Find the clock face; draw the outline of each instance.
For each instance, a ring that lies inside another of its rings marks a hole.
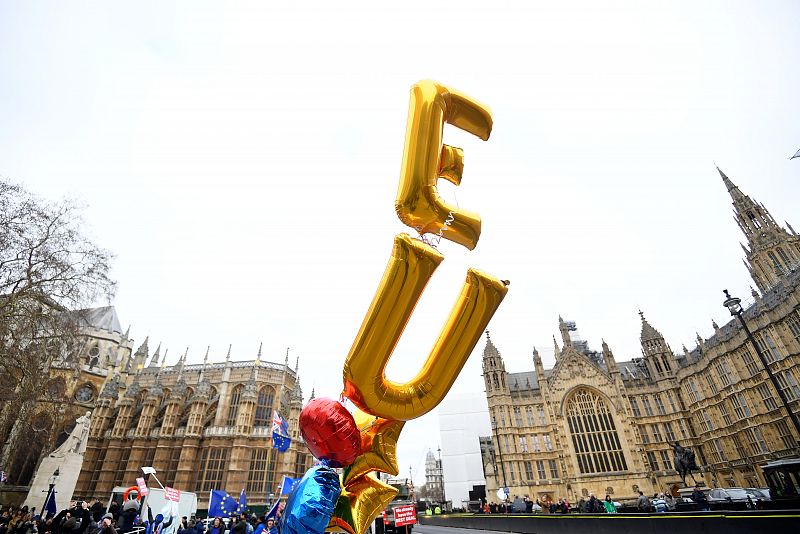
[[[92,400],[94,396],[94,391],[92,387],[88,385],[84,385],[75,392],[75,398],[80,402],[88,402]]]

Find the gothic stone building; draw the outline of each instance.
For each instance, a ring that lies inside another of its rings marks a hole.
[[[533,499],[568,498],[573,502],[592,493],[601,497],[608,493],[618,500],[635,496],[639,489],[647,495],[684,486],[673,468],[672,444],[677,442],[694,450],[703,469],[702,478],[711,487],[762,487],[766,485],[759,466],[770,460],[799,455],[798,437],[777,394],[737,319],[721,326],[714,324],[715,334],[708,339],[697,338],[697,348],[675,353],[642,313],[641,344],[643,357],[618,363],[605,341],[599,353],[578,338],[574,323],[559,319],[562,347],[555,343],[556,365],[546,370],[537,351],[533,350],[533,372],[507,373],[500,353],[488,336],[483,356],[483,372],[493,432],[484,456],[488,495],[495,495],[503,481],[513,495],[527,495]],[[788,223],[788,230],[778,225],[764,206],[745,195],[720,171],[724,184],[732,197],[735,219],[748,240],[745,264],[759,291],[753,290],[754,301],[743,314],[795,414],[800,410],[800,239]]]
[[[288,367],[288,359],[282,364],[261,361],[261,349],[254,361],[230,361],[230,350],[224,362],[209,363],[207,351],[203,364],[186,364],[186,354],[173,366],[159,365],[160,346],[144,368],[144,363],[149,358],[147,338],[126,365],[127,370],[107,381],[98,397],[92,417],[89,440],[75,494],[83,497],[109,495],[114,486],[133,486],[142,466],[154,466],[163,485],[198,493],[201,509],[205,503],[203,495],[216,488],[236,495],[244,488],[247,492],[249,505],[265,505],[270,493],[275,493],[283,475],[294,477],[302,475],[313,461],[300,437],[297,422],[302,406],[302,397],[297,370]],[[273,411],[277,411],[288,421],[293,444],[285,453],[276,452],[272,446]]]
[[[26,432],[30,438],[25,440],[26,446],[16,448],[10,452],[3,469],[9,478],[3,490],[14,488],[18,497],[23,499],[41,457],[61,445],[73,429],[77,418],[92,410],[99,393],[108,378],[118,371],[121,364],[129,359],[132,352],[132,343],[127,333],[123,332],[114,308],[109,306],[79,311],[82,344],[72,362],[70,355],[54,359],[50,366],[50,376],[33,407],[28,425],[14,425],[14,431]],[[4,388],[0,379],[0,417],[17,417],[8,411],[15,409],[10,400],[15,394],[14,390]],[[16,498],[6,496],[9,502],[16,502]]]

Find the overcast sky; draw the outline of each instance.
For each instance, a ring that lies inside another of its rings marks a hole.
[[[208,344],[217,362],[232,342],[234,359],[253,359],[262,340],[267,360],[282,361],[288,346],[292,363],[297,355],[305,395],[339,396],[342,365],[390,256],[393,236],[405,230],[393,210],[403,148],[409,89],[418,79],[433,78],[490,105],[495,129],[486,143],[448,126],[444,141],[465,149],[465,170],[461,187],[441,183],[441,195],[483,217],[483,233],[474,252],[444,240],[438,249],[447,257],[431,282],[390,364],[390,377],[399,381],[413,376],[428,353],[471,265],[511,281],[510,291],[491,324],[491,335],[511,372],[532,370],[531,351],[537,345],[549,367],[558,315],[574,320],[593,349],[605,338],[619,361],[639,356],[640,308],[676,351],[712,334],[711,320],[726,321],[722,288],[744,298],[750,285],[728,196],[714,167],[717,163],[744,192],[764,203],[778,221],[800,222],[800,159],[787,160],[800,147],[799,2],[523,2],[404,2],[396,9],[344,2],[250,2],[15,2],[0,0],[0,174],[50,198],[73,196],[86,204],[87,232],[117,255],[113,274],[120,286],[114,305],[138,345],[146,335],[169,348],[171,363],[189,346],[189,361],[200,361]],[[402,471],[422,480],[425,452],[439,445],[436,413],[406,424],[398,447]],[[481,341],[454,388],[458,391],[480,390]]]

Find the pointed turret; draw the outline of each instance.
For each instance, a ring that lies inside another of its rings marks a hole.
[[[159,362],[161,343],[159,343],[156,350],[153,355],[148,366],[149,367],[157,367],[159,363]]]
[[[559,360],[561,355],[561,350],[559,346],[555,336],[553,336],[554,352],[554,356],[556,360]]]
[[[610,374],[619,373],[618,367],[612,352],[607,344],[603,338],[602,343],[602,348],[604,361],[607,369]]]
[[[727,190],[731,196],[732,200],[736,201],[744,197],[744,196],[739,189],[725,174],[718,166],[716,168],[720,175]]]
[[[226,362],[229,362],[231,358],[231,356],[232,344],[229,344],[229,347],[226,356]]]
[[[482,365],[484,378],[487,392],[498,391],[505,387],[505,367],[500,353],[493,343],[490,336],[490,332],[486,330],[486,344],[483,352]]]
[[[642,351],[649,374],[654,379],[660,379],[671,375],[673,370],[677,368],[677,364],[674,360],[674,354],[661,333],[649,324],[642,311],[638,310],[642,323],[642,327],[640,337]]]
[[[534,366],[538,381],[540,385],[545,381],[545,375],[543,363],[539,353],[534,345],[533,352],[533,358]]]
[[[146,360],[149,355],[149,351],[148,346],[149,336],[147,336],[144,341],[139,347],[134,354],[133,363],[133,367],[136,368],[143,366]]]
[[[115,374],[112,379],[106,382],[99,396],[101,398],[107,398],[116,400],[119,396],[119,388],[120,378],[118,374]]]
[[[258,371],[260,366],[261,352],[261,345],[260,345],[256,360],[255,360],[251,369],[250,377],[243,390],[243,398],[256,398],[258,393],[257,378],[258,380]]]
[[[759,289],[763,293],[782,281],[786,275],[800,267],[800,239],[789,226],[789,231],[779,226],[763,204],[743,194],[735,184],[718,168],[720,174],[733,202],[734,218],[747,239],[747,247],[742,246],[746,256],[745,266]]]
[[[569,325],[568,325],[559,314],[559,331],[560,331],[564,348],[571,346],[572,342],[569,333],[570,329]]]

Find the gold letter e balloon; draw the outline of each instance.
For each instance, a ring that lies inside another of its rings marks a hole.
[[[416,376],[404,384],[386,379],[385,369],[418,301],[435,270],[444,258],[433,246],[402,233],[395,237],[393,251],[380,284],[344,365],[344,395],[359,408],[354,415],[362,436],[362,454],[343,474],[344,487],[330,525],[357,534],[365,532],[373,519],[395,495],[395,490],[369,474],[377,470],[397,475],[396,443],[404,423],[430,411],[441,402],[455,381],[484,330],[506,294],[508,283],[475,269],[469,269],[460,294],[429,356]],[[422,81],[412,87],[401,176],[395,207],[400,219],[421,234],[434,233],[472,250],[480,237],[481,223],[479,215],[444,204],[437,191],[437,182],[441,177],[459,186],[463,169],[463,150],[442,144],[444,124],[448,123],[488,141],[493,121],[488,109],[470,98],[433,81]]]

